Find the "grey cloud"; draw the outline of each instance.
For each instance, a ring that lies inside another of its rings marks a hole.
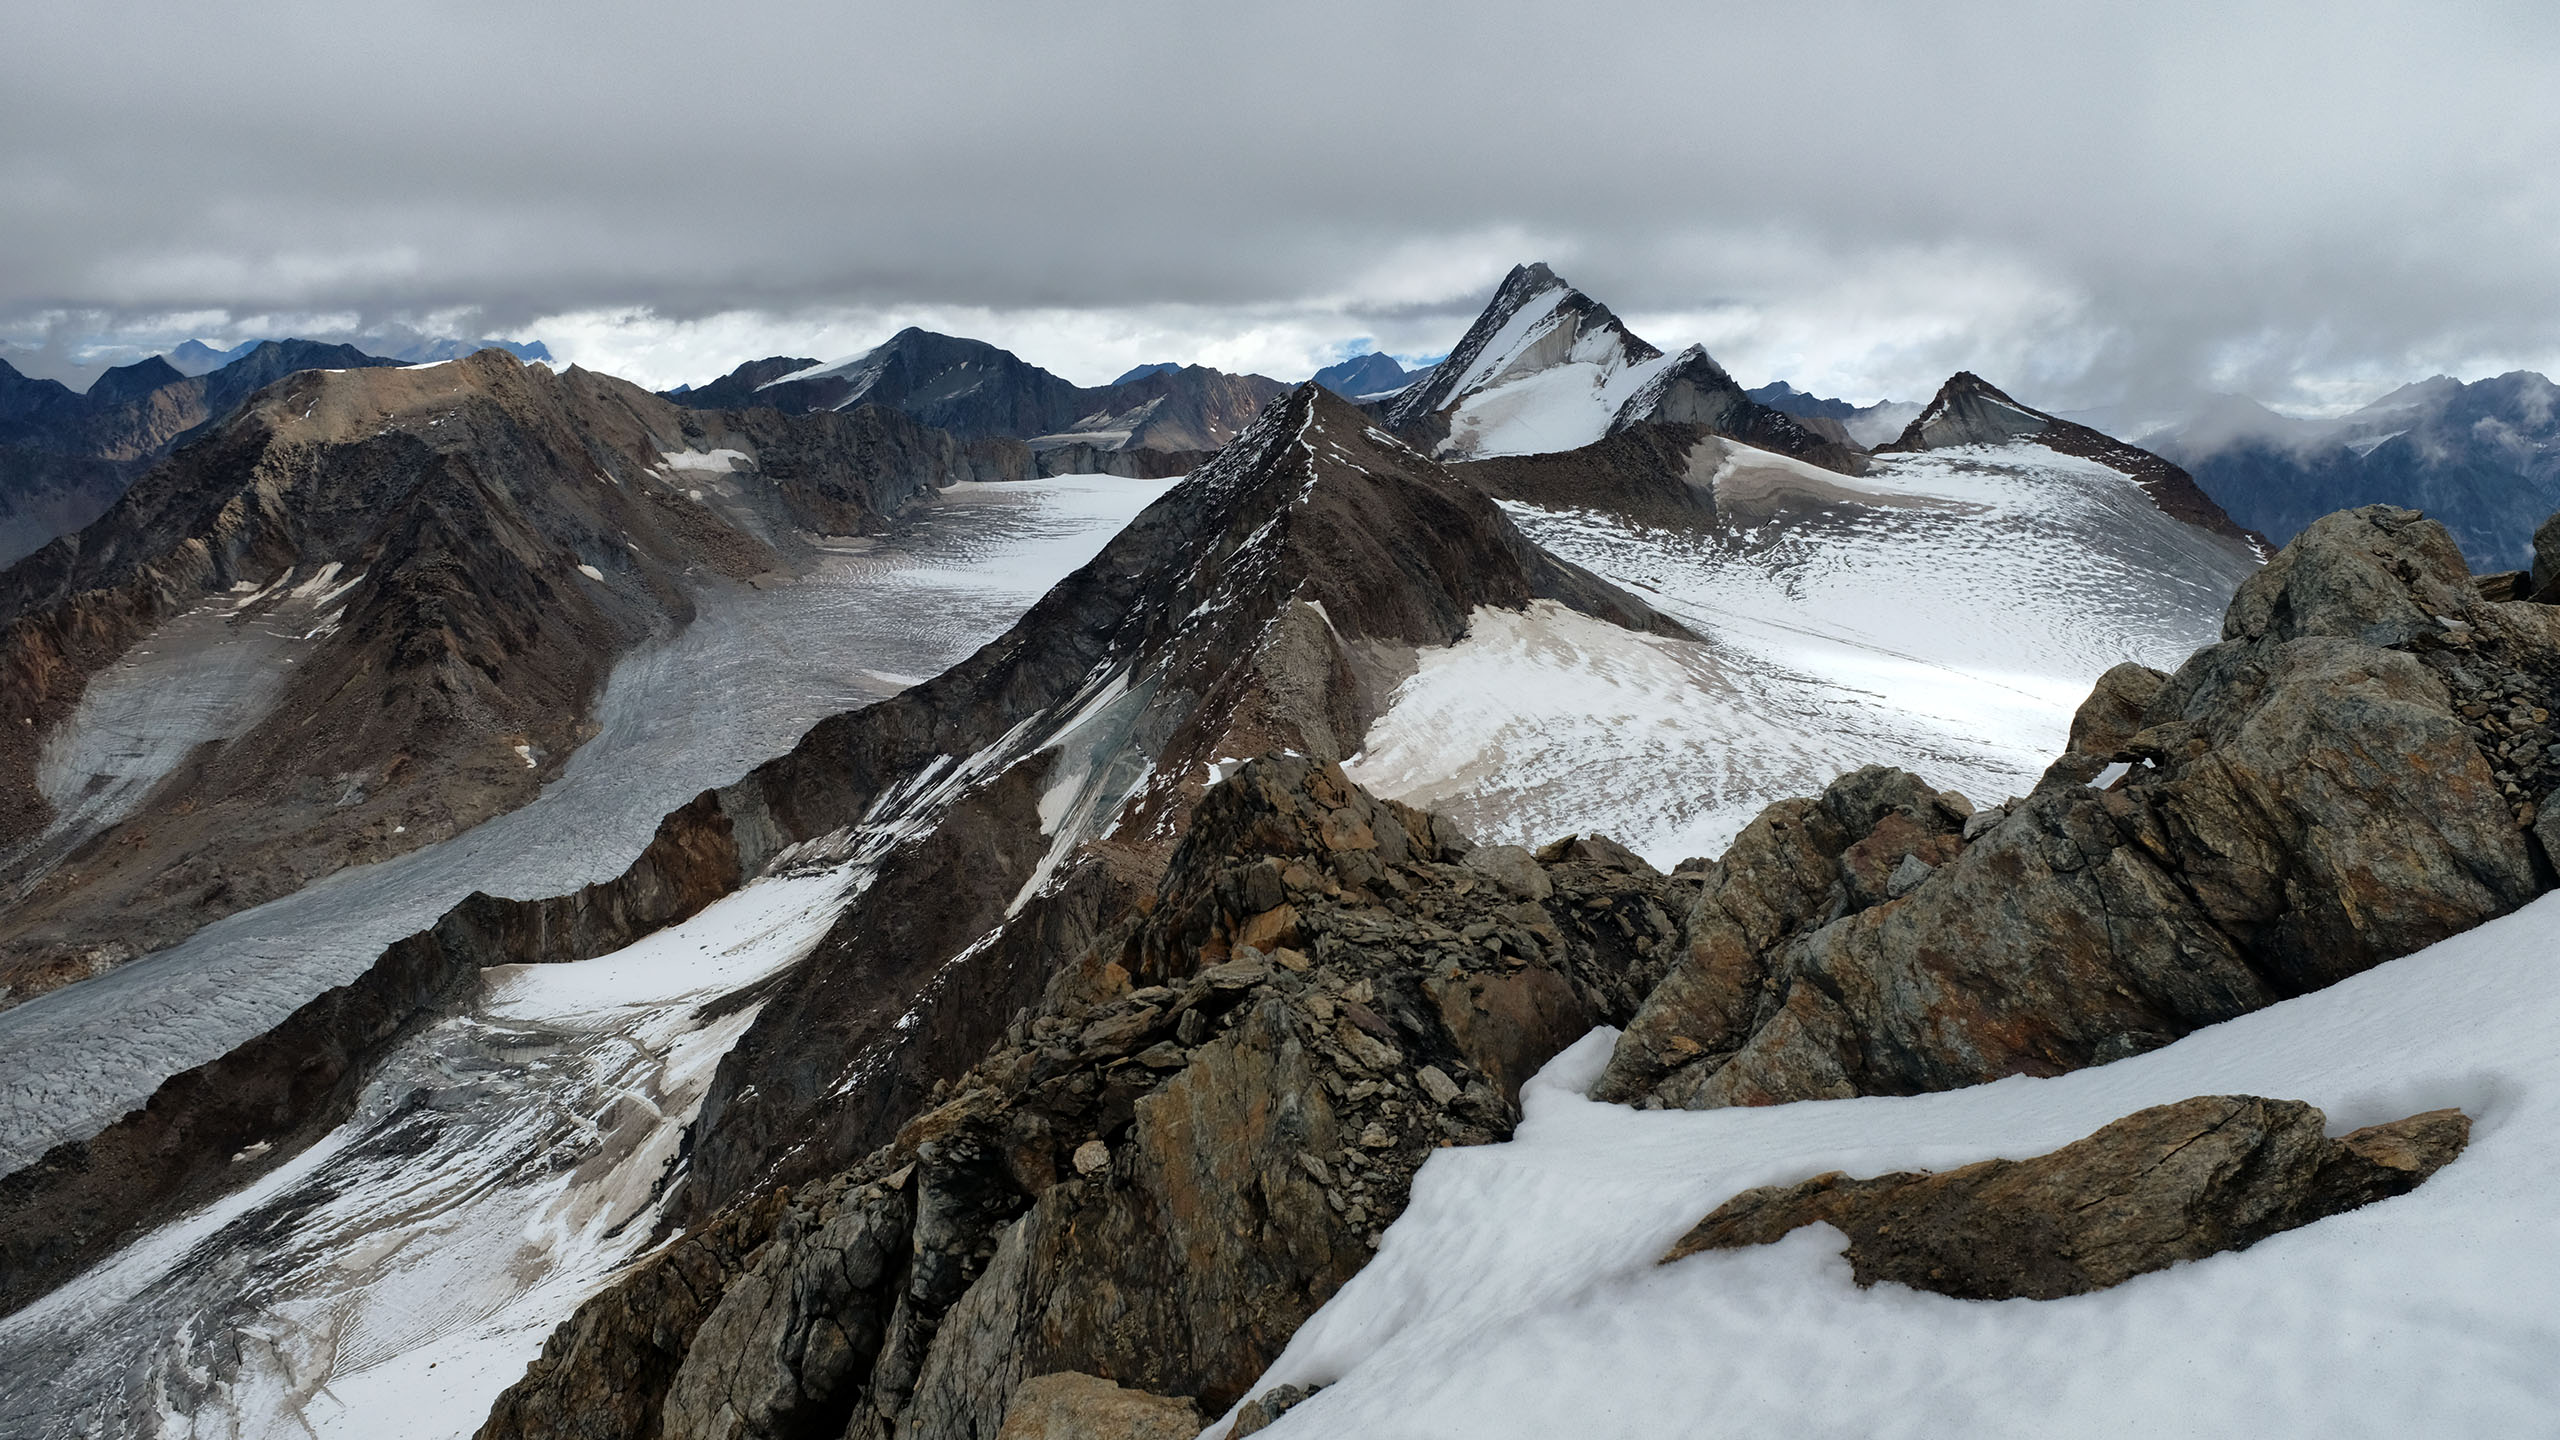
[[[112,324],[188,310],[350,312],[377,318],[470,308],[492,330],[570,311],[641,306],[673,322],[734,311],[948,307],[1094,314],[1171,304],[1219,314],[1291,314],[1420,350],[1515,258],[1545,258],[1629,316],[1761,313],[1733,348],[1907,394],[1957,365],[2006,361],[2060,404],[2215,379],[2272,393],[2303,377],[2560,354],[2560,19],[2545,5],[1395,5],[493,5],[20,8],[10,84],[0,90],[0,325],[44,310],[104,311]],[[1828,340],[1772,340],[1820,315]]]

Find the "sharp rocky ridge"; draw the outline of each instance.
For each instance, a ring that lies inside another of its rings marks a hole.
[[[686,916],[759,875],[844,870],[853,898],[815,954],[778,982],[703,1101],[670,1214],[700,1220],[756,1186],[805,1178],[862,1151],[1044,982],[1043,956],[1162,861],[1219,768],[1274,750],[1333,760],[1351,752],[1420,647],[1454,643],[1477,611],[1550,602],[1642,633],[1686,633],[1645,603],[1530,544],[1493,501],[1374,427],[1351,405],[1310,384],[1274,406],[1218,459],[1175,487],[991,645],[945,674],[876,705],[819,722],[792,751],[669,815],[648,850],[621,876],[548,901],[474,896],[347,988],[390,1011],[346,1059],[323,1098],[236,1107],[217,1092],[264,1093],[234,1055],[171,1080],[150,1105],[92,1138],[67,1143],[21,1179],[22,1216],[78,1217],[80,1240],[29,1224],[19,1254],[91,1253],[115,1228],[224,1178],[223,1155],[308,1134],[311,1106],[339,1105],[404,1023],[398,1005],[449,1007],[482,965],[598,956]],[[97,1187],[174,1144],[194,1149],[193,1164],[161,1164],[151,1185]],[[321,1025],[348,1001],[326,997],[286,1027]]]
[[[1656,421],[1699,424],[1758,447],[1852,474],[1862,468],[1863,451],[1842,432],[1820,433],[1810,423],[1753,400],[1699,345],[1670,356],[1631,332],[1609,308],[1560,279],[1543,263],[1515,266],[1457,346],[1424,380],[1383,401],[1383,417],[1394,430],[1437,454],[1459,459],[1574,449],[1636,424]]]

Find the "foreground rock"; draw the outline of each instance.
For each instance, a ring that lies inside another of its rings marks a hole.
[[[484,1436],[992,1436],[1026,1381],[1067,1371],[1220,1411],[1243,1393],[1306,1318],[1357,1271],[1405,1203],[1413,1173],[1435,1148],[1507,1137],[1523,1080],[1594,1024],[1622,1021],[1669,960],[1690,885],[1587,839],[1530,864],[1545,897],[1509,862],[1488,874],[1445,821],[1366,795],[1331,766],[1297,758],[1256,761],[1207,795],[1154,895],[1074,957],[991,1052],[867,1159],[776,1204],[760,1197],[708,1229],[715,1242],[680,1241],[566,1323],[480,1433]],[[688,1305],[670,1313],[649,1307],[680,1271]],[[755,1225],[767,1234],[735,1270],[724,1260]]]
[[[2172,677],[2125,666],[2105,677],[2073,727],[2072,748],[2027,798],[1978,816],[1911,777],[1850,776],[1817,801],[1781,802],[1749,826],[1707,880],[1682,962],[1623,1036],[1597,1092],[1608,1098],[1691,1108],[1950,1088],[2014,1074],[2054,1074],[2155,1048],[2193,1030],[2329,984],[2508,912],[2550,884],[2549,858],[2532,831],[2560,773],[2549,707],[2560,694],[2560,608],[2482,600],[2444,529],[2410,512],[2374,506],[2315,523],[2234,597],[2222,642],[2197,653]]]
[[[1847,1255],[1861,1287],[1887,1281],[1964,1299],[2051,1299],[2101,1290],[2175,1263],[2248,1247],[2270,1236],[2413,1189],[2460,1154],[2469,1137],[2470,1120],[2458,1110],[2431,1111],[2329,1140],[2322,1112],[2301,1102],[2215,1095],[2143,1110],[2056,1151],[2024,1161],[1993,1160],[1938,1174],[1895,1173],[1859,1181],[1834,1172],[1793,1185],[1749,1190],[1721,1206],[1671,1248],[1664,1264],[1706,1251],[1767,1244],[1806,1224],[1829,1224],[1848,1236]]]
[[[1015,1392],[996,1440],[1193,1440],[1205,1420],[1188,1400],[1129,1390],[1097,1377],[1063,1372],[1025,1381]]]

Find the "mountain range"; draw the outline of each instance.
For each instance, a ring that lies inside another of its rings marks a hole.
[[[2526,526],[2527,581],[2473,577],[2445,525],[2387,505],[2323,516],[2278,550],[2171,461],[1956,373],[1908,413],[1742,387],[1699,346],[1666,355],[1544,265],[1524,264],[1430,372],[1364,364],[1303,385],[1157,365],[1085,390],[987,344],[912,330],[839,363],[776,357],[670,395],[487,352],[432,369],[322,368],[276,378],[158,461],[97,521],[0,573],[0,983],[0,1428],[15,1433],[763,1437],[1664,1433],[1729,1413],[1764,1429],[1821,1421],[1795,1376],[1846,1366],[1845,1430],[2039,1402],[2052,1430],[2123,1418],[2112,1397],[2018,1382],[2156,1362],[2200,1434],[2251,1408],[2200,1379],[2242,1351],[2321,1427],[2445,1388],[2531,1320],[2560,1248],[2516,1221],[2560,1135],[2545,1089],[2560,761],[2560,520]],[[2350,1374],[2312,1364],[2382,1322]]]
[[[2533,525],[2560,505],[2560,389],[2537,373],[2513,372],[2467,384],[2442,376],[2402,387],[2359,409],[2334,419],[2312,420],[2280,415],[2242,397],[2225,396],[2183,423],[2151,430],[2138,442],[2185,466],[2236,518],[2278,540],[2289,539],[2322,514],[2356,505],[2386,503],[2421,509],[2445,523],[2475,565],[2513,571],[2530,565]]]
[[[1203,455],[1227,443],[1287,387],[1258,375],[1231,375],[1200,366],[1152,365],[1137,367],[1107,387],[1082,388],[990,344],[909,328],[861,355],[830,363],[772,358],[748,363],[705,386],[667,394],[669,399],[693,408],[773,407],[792,414],[879,404],[965,439],[1012,437],[1026,441],[1035,453],[1062,450],[1083,458],[1095,453],[1148,451]]]

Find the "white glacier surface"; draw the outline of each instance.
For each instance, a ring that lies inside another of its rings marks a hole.
[[[2242,547],[2167,517],[2122,473],[2028,445],[1881,457],[1870,475],[1849,478],[1736,444],[1716,476],[1721,530],[1660,530],[1596,510],[1504,507],[1535,542],[1623,586],[1695,631],[1701,643],[1640,635],[1543,603],[1525,612],[1479,611],[1459,644],[1425,651],[1347,772],[1379,793],[1451,813],[1479,840],[1536,844],[1575,831],[1602,831],[1666,868],[1685,856],[1716,854],[1769,801],[1810,793],[1863,764],[1894,764],[1984,803],[2027,791],[2065,741],[2071,715],[2099,673],[2124,660],[2170,669],[2216,638],[2228,597],[2257,563]]]

